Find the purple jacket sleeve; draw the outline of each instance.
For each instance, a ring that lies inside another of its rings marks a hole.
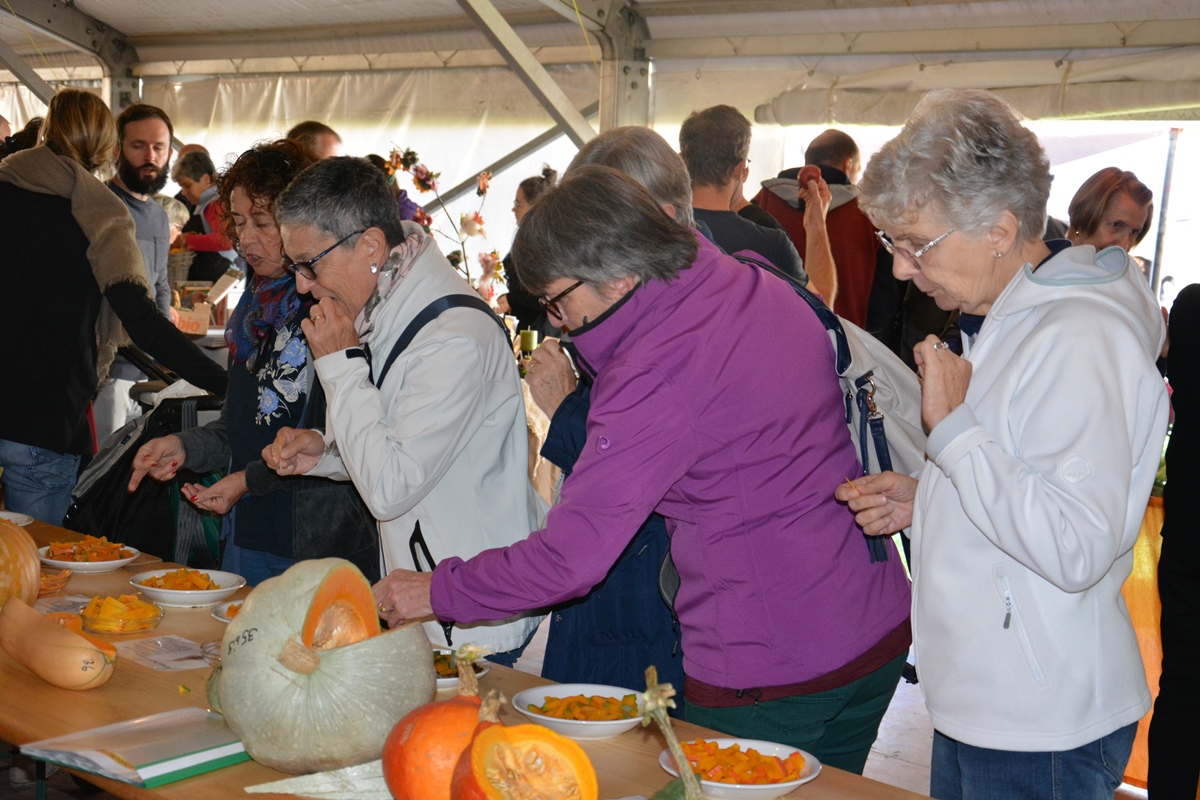
[[[656,370],[630,367],[614,370],[594,390],[586,444],[569,480],[564,483],[561,502],[549,512],[547,527],[508,547],[485,551],[466,562],[457,558],[444,559],[434,570],[431,593],[432,608],[439,620],[464,623],[508,617],[517,612],[544,607],[585,594],[605,576],[634,535],[670,489],[692,466],[694,443],[679,394],[664,375]]]

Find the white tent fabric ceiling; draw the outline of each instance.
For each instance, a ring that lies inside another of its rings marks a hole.
[[[1030,117],[1126,117],[1191,118],[1200,108],[1200,8],[1194,0],[981,0],[650,0],[630,6],[646,23],[642,45],[654,68],[650,112],[655,121],[674,122],[693,108],[729,101],[762,122],[894,124],[902,120],[921,92],[939,86],[980,86],[1004,91]],[[362,73],[445,68],[487,69],[504,64],[454,0],[254,0],[77,0],[73,7],[121,31],[139,56],[133,72],[148,82],[191,75],[219,76],[303,73]],[[495,5],[544,64],[588,64],[599,55],[598,41],[550,5],[573,16],[570,0],[494,0]],[[79,54],[64,55],[65,46],[4,12],[0,4],[0,37],[51,80],[100,78],[99,70],[82,70]],[[22,0],[25,8],[53,0]]]

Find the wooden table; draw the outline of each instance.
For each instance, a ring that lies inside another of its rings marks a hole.
[[[185,706],[207,707],[205,688],[208,669],[161,673],[120,659],[112,679],[99,689],[77,692],[55,688],[38,679],[0,652],[0,739],[17,745]],[[656,761],[665,744],[658,730],[638,728],[613,739],[581,743],[595,765],[600,785],[600,797],[609,800],[640,794],[648,797],[670,780]],[[117,797],[153,800],[224,800],[245,796],[242,787],[281,779],[289,776],[251,761],[149,790],[89,775],[81,776]],[[921,797],[916,794],[826,766],[819,777],[787,796],[817,800],[842,800],[846,798],[872,798],[890,800]],[[161,624],[148,635],[176,634],[200,643],[222,637],[225,626],[210,615],[211,609],[167,609]],[[73,574],[64,594],[117,594],[129,591],[128,579],[137,572],[157,568],[157,560],[149,557],[115,572],[87,575]],[[496,688],[510,698],[523,689],[548,683],[540,677],[495,665],[480,681],[482,688]],[[27,529],[40,546],[55,541],[79,539],[78,535],[49,525],[34,522]],[[718,735],[698,726],[676,722],[680,739]],[[507,724],[527,723],[527,719],[506,705],[500,716]],[[288,798],[292,795],[255,795],[262,798]],[[181,694],[180,685],[191,690]],[[235,598],[248,592],[243,588]]]

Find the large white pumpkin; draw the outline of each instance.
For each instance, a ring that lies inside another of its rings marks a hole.
[[[380,758],[384,741],[395,723],[411,710],[432,700],[437,686],[430,645],[418,624],[380,633],[371,586],[352,563],[332,558],[299,562],[282,575],[263,582],[253,590],[223,636],[221,666],[210,689],[231,729],[240,736],[250,756],[260,763],[288,773],[307,773],[349,766]]]

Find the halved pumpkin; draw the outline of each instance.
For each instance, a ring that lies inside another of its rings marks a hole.
[[[562,800],[598,800],[598,784],[594,767],[584,750],[575,742],[543,726],[532,724],[509,726],[483,723],[477,728],[473,741],[461,758],[455,773],[451,791],[451,800],[536,800],[552,797]]]

